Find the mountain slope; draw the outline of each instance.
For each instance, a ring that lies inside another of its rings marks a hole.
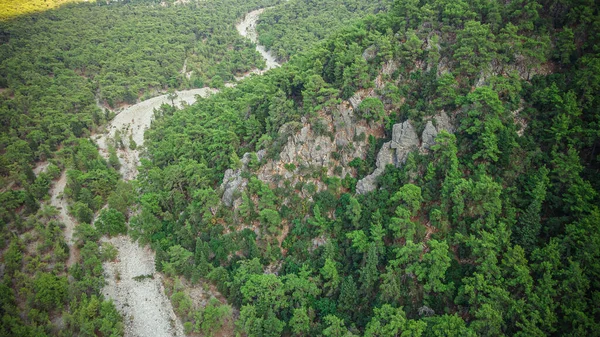
[[[147,135],[147,159],[140,171],[142,213],[133,224],[138,237],[154,243],[161,266],[190,278],[210,280],[240,311],[237,328],[250,336],[303,334],[332,336],[353,335],[518,335],[585,334],[595,331],[599,321],[593,299],[598,293],[597,281],[599,248],[597,193],[597,103],[592,93],[598,85],[596,52],[598,7],[574,4],[503,2],[482,3],[430,1],[411,3],[397,1],[390,13],[373,16],[346,28],[284,66],[173,114],[166,110]],[[356,190],[358,181],[378,169],[373,188]],[[551,17],[542,15],[541,7],[556,8]]]

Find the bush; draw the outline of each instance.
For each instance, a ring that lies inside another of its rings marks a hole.
[[[385,116],[385,112],[383,104],[378,98],[368,97],[363,100],[360,104],[358,108],[359,115],[368,121],[381,121]]]
[[[110,236],[121,234],[126,234],[127,228],[125,222],[125,216],[120,212],[111,208],[102,210],[95,223],[95,226],[99,233],[106,234]]]
[[[93,218],[93,213],[91,209],[85,203],[81,202],[76,202],[71,208],[70,213],[81,223],[91,223],[91,222]]]

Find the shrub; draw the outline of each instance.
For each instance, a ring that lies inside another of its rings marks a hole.
[[[98,232],[112,236],[120,234],[124,234],[128,231],[125,222],[125,216],[120,212],[115,209],[109,208],[101,211],[101,212],[98,218],[95,222],[95,226]]]

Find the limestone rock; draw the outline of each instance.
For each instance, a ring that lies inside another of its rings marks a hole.
[[[390,145],[391,148],[396,150],[396,158],[395,165],[403,164],[407,157],[408,153],[414,149],[419,147],[419,139],[413,126],[410,121],[406,121],[400,124],[396,124],[393,126],[392,141]]]
[[[377,187],[376,182],[378,177],[385,171],[385,167],[390,164],[395,164],[395,151],[390,146],[392,142],[388,142],[383,144],[381,149],[378,154],[376,163],[376,167],[375,171],[371,174],[358,181],[356,187],[356,192],[359,194],[363,194],[372,191]]]
[[[391,147],[392,142],[387,142],[383,144],[381,149],[378,154],[376,162],[376,167],[384,169],[386,165],[392,164],[394,165],[398,164],[396,163],[395,152]]]
[[[233,200],[234,194],[238,189],[242,183],[242,179],[241,174],[242,170],[240,169],[237,170],[227,169],[221,187],[224,191],[222,198],[222,202],[230,208],[233,204]]]
[[[428,121],[422,134],[422,148],[427,149],[429,149],[431,146],[435,144],[435,137],[437,136],[438,132],[431,121]]]
[[[357,182],[356,191],[360,195],[375,190],[377,178],[385,171],[385,165],[392,164],[398,167],[403,164],[410,152],[419,147],[419,139],[410,121],[406,121],[403,123],[393,125],[392,142],[384,143],[377,157],[376,168],[374,172]]]
[[[350,99],[349,97],[349,101],[351,105],[354,110],[357,110],[359,106],[363,99],[363,98],[359,93],[355,93]]]
[[[356,193],[359,194],[364,194],[375,190],[377,186],[376,184],[376,180],[378,176],[379,175],[376,176],[374,171],[374,173],[365,177],[357,182],[356,189]]]
[[[449,117],[446,113],[445,111],[441,111],[439,114],[434,117],[434,118],[436,122],[436,128],[438,133],[442,130],[446,130],[447,132],[452,133],[455,131],[454,127],[451,122]]]
[[[256,153],[256,154],[259,161],[262,161],[266,154],[266,150],[264,149],[261,150]]]
[[[377,46],[373,45],[371,45],[371,46],[364,50],[363,54],[362,55],[363,59],[364,59],[368,62],[374,59],[377,55]]]

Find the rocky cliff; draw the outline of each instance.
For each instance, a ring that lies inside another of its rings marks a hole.
[[[442,130],[454,132],[447,113],[443,112],[427,122],[420,140],[411,121],[410,120],[397,124],[393,125],[392,140],[384,143],[378,154],[375,171],[357,182],[356,191],[360,195],[374,190],[377,186],[377,178],[384,172],[387,165],[392,165],[399,167],[404,163],[409,153],[415,150],[427,151],[435,142],[435,136]]]

